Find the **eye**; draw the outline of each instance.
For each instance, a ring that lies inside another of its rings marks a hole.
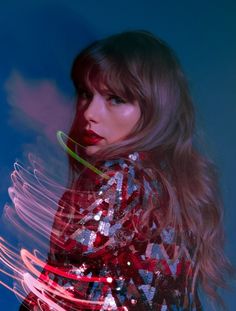
[[[112,105],[116,105],[123,104],[126,102],[125,100],[115,95],[108,95],[108,99]]]

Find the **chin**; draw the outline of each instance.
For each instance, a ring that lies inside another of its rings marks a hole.
[[[91,155],[92,155],[98,151],[100,149],[99,146],[93,145],[91,146],[87,146],[85,149],[86,154],[90,156]]]

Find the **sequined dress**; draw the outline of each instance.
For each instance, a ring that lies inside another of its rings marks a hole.
[[[157,231],[160,227],[167,211],[169,197],[161,181],[151,177],[150,171],[142,166],[145,154],[137,152],[115,160],[103,161],[103,171],[111,178],[107,180],[90,170],[86,171],[83,178],[79,178],[74,188],[70,191],[65,192],[58,205],[58,209],[52,229],[48,265],[54,266],[71,275],[78,276],[78,280],[72,280],[52,273],[48,274],[50,282],[54,282],[66,289],[76,298],[91,302],[91,305],[72,302],[68,300],[59,298],[55,295],[54,300],[65,310],[128,310],[184,311],[188,310],[197,311],[203,310],[197,294],[193,297],[190,286],[192,279],[192,272],[193,262],[188,248],[180,248],[174,237],[174,232],[171,226],[163,228],[155,238],[149,238],[144,229],[140,230],[140,221],[146,214],[151,204],[155,204],[156,210],[155,217],[150,216],[148,226],[152,232]],[[29,294],[31,303],[27,305],[30,310],[36,310],[36,300],[33,294]],[[79,281],[80,276],[89,278],[99,277],[104,281],[83,282]],[[50,310],[46,303],[41,303],[42,310]],[[165,170],[165,160],[160,167]],[[44,273],[47,274],[47,270],[45,266]],[[99,305],[92,302],[99,301]],[[20,310],[24,310],[23,304]]]

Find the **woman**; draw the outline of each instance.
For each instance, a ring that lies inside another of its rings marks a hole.
[[[42,274],[42,282],[50,280],[53,289],[58,284],[68,292],[67,298],[49,290],[44,293],[45,299],[37,300],[34,294],[29,295],[26,304],[32,311],[38,304],[44,310],[55,309],[55,305],[49,303],[56,302],[57,306],[69,310],[203,310],[197,293],[200,286],[212,300],[223,304],[217,293],[217,288],[225,285],[224,276],[232,268],[223,253],[222,205],[219,193],[216,168],[212,162],[201,155],[193,143],[195,125],[193,104],[189,92],[187,82],[180,65],[172,49],[163,41],[146,31],[127,31],[92,43],[77,56],[73,64],[71,76],[78,94],[75,117],[69,135],[67,146],[99,169],[103,174],[98,174],[88,168],[84,169],[82,164],[70,157],[69,162],[71,170],[70,188],[61,199],[52,230],[50,251],[48,265],[59,268],[70,275],[77,275],[79,280],[49,272],[46,265]]]

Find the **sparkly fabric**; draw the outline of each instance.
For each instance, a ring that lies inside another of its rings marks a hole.
[[[107,180],[89,170],[80,177],[72,190],[65,193],[60,201],[53,226],[48,264],[58,267],[78,276],[97,277],[111,277],[111,283],[69,281],[65,278],[50,274],[50,279],[66,288],[71,288],[75,297],[95,301],[103,301],[103,305],[98,310],[131,310],[184,311],[188,310],[197,311],[202,310],[197,294],[193,297],[190,288],[192,277],[191,271],[193,263],[189,252],[186,248],[180,247],[174,238],[174,230],[170,227],[160,230],[168,205],[168,196],[160,180],[152,179],[149,169],[145,170],[142,165],[142,153],[135,153],[123,158],[104,162],[103,171],[111,178]],[[150,238],[143,227],[140,231],[140,221],[153,203],[156,207],[155,219],[150,217],[149,227],[152,232],[161,232],[154,238]],[[96,310],[92,307],[87,309],[69,302],[61,301],[60,305],[66,310]],[[29,309],[33,310],[34,299],[32,294],[32,305]],[[49,310],[45,305],[42,310]]]

